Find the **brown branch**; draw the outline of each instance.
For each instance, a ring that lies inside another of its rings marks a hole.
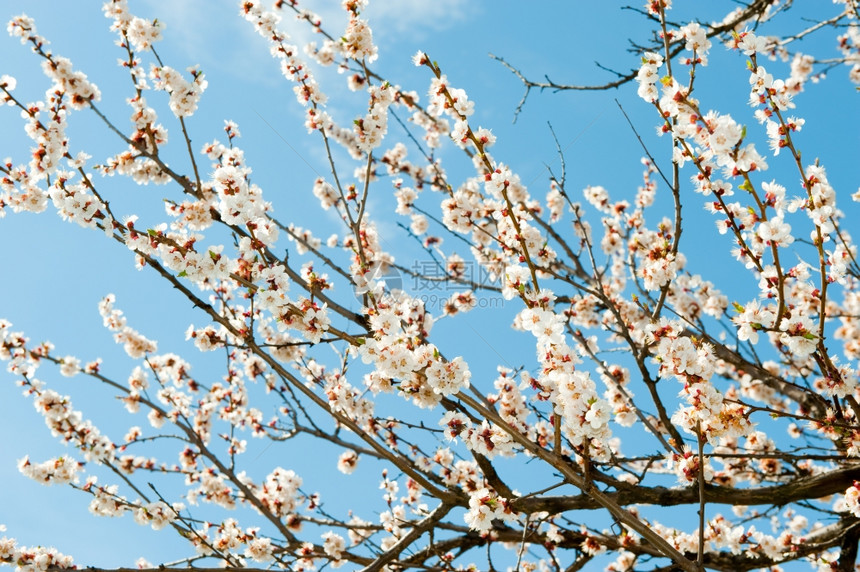
[[[798,404],[803,410],[813,416],[824,418],[829,405],[825,399],[816,393],[789,382],[782,378],[771,373],[761,366],[750,362],[738,353],[707,335],[704,335],[704,339],[712,345],[716,357],[723,360],[744,372],[749,373],[752,377],[761,381],[768,387],[787,397]],[[687,330],[681,335],[688,336],[703,337],[703,333]]]
[[[377,572],[381,570],[389,563],[397,558],[399,554],[426,532],[434,528],[438,522],[448,514],[453,507],[453,505],[442,503],[431,513],[415,526],[387,551],[368,566],[364,568],[362,572]]]
[[[855,526],[848,528],[842,538],[840,555],[837,564],[837,570],[840,572],[852,572],[856,571],[855,564],[858,552],[858,541],[860,541],[860,526]]]
[[[737,506],[770,505],[780,506],[800,501],[817,499],[845,491],[856,480],[860,480],[860,463],[812,476],[799,477],[785,484],[742,489],[705,484],[702,498],[708,503]],[[682,488],[632,486],[604,494],[610,500],[620,506],[647,504],[662,506],[699,505],[700,495],[698,483]],[[518,511],[529,513],[544,511],[554,514],[571,510],[600,509],[603,505],[587,494],[572,496],[533,497],[517,499],[513,504]]]
[[[698,566],[682,554],[635,515],[629,512],[616,502],[611,493],[605,493],[574,470],[573,466],[563,457],[546,450],[528,439],[508,424],[496,413],[482,406],[461,392],[458,395],[459,399],[505,430],[515,441],[529,452],[560,471],[564,478],[573,485],[583,491],[588,498],[606,510],[623,525],[638,533],[662,555],[672,559],[681,569],[691,572],[697,572]]]
[[[562,84],[552,81],[546,75],[544,83],[530,80],[517,68],[510,64],[503,58],[490,53],[489,56],[499,62],[514,74],[524,85],[526,90],[515,111],[514,123],[523,107],[532,88],[549,89],[556,91],[596,91],[616,89],[632,81],[637,77],[638,68],[626,73],[612,72],[619,78],[614,81],[596,85],[592,84]],[[705,35],[709,38],[718,36],[734,30],[736,26],[754,16],[763,14],[767,7],[772,4],[772,0],[754,0],[747,8],[730,21],[724,24],[710,28]],[[683,40],[669,42],[667,37],[665,41],[668,52],[667,63],[686,48]],[[639,52],[650,51],[655,51],[663,46],[662,42],[659,46],[645,47],[638,47]],[[599,68],[606,69],[599,64]],[[669,50],[669,46],[673,47]]]

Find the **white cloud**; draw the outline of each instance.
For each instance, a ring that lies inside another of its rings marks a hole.
[[[431,32],[438,32],[450,27],[474,14],[477,10],[476,2],[467,0],[371,0],[367,13],[372,26],[404,34],[421,37]]]
[[[138,11],[140,16],[157,17],[166,24],[164,35],[165,41],[175,45],[181,55],[182,60],[165,62],[179,69],[192,65],[199,64],[204,72],[216,68],[228,71],[238,78],[256,82],[272,83],[272,78],[277,78],[279,74],[268,56],[266,42],[256,34],[252,26],[240,17],[238,0],[182,0],[168,4],[158,0],[145,0],[146,9]],[[135,7],[131,6],[132,12],[137,14]]]
[[[267,48],[251,26],[239,16],[238,0],[182,0],[167,4],[160,0],[144,0],[139,16],[157,17],[168,25],[164,36],[180,49],[187,65],[198,64],[204,69],[218,67],[229,70],[239,78],[270,83],[273,75],[271,66],[260,65]],[[371,0],[365,16],[373,27],[376,41],[390,45],[405,40],[421,40],[474,16],[481,8],[472,0]],[[303,6],[315,12],[322,19],[324,29],[338,38],[346,24],[346,15],[339,1],[323,0],[319,2],[305,2]],[[279,27],[290,35],[290,42],[300,46],[311,41],[321,42],[322,38],[305,22],[297,22],[291,10],[285,9],[280,12],[283,19]]]

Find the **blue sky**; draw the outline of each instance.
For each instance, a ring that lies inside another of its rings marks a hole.
[[[629,37],[644,42],[651,36],[643,17],[612,2],[549,1],[528,5],[510,0],[483,2],[460,0],[376,0],[367,13],[381,54],[373,69],[425,98],[430,73],[411,65],[410,56],[421,48],[440,64],[454,86],[465,88],[476,104],[475,123],[492,129],[498,139],[493,156],[510,165],[538,198],[548,190],[546,165],[560,167],[547,123],[551,123],[566,154],[568,188],[577,192],[587,185],[604,185],[615,198],[631,198],[641,181],[640,146],[615,103],[620,102],[655,155],[663,158],[669,142],[654,137],[655,112],[636,96],[635,84],[611,92],[532,92],[516,123],[511,122],[523,91],[520,81],[487,54],[497,54],[536,79],[546,75],[560,83],[594,84],[614,79],[592,62],[625,72],[639,64],[627,50]],[[179,70],[198,63],[210,82],[199,110],[189,122],[195,147],[222,135],[223,119],[236,120],[244,136],[238,141],[279,218],[310,228],[322,239],[339,229],[337,220],[321,210],[309,191],[315,177],[328,171],[317,139],[305,133],[301,110],[262,41],[239,15],[233,0],[183,0],[168,4],[153,0],[130,3],[133,13],[165,21],[164,40],[156,46],[164,62]],[[183,339],[187,324],[204,319],[149,273],[135,270],[127,249],[52,216],[9,213],[0,223],[0,314],[34,340],[51,339],[60,355],[73,354],[86,361],[103,356],[107,370],[123,380],[132,367],[101,324],[96,303],[111,291],[134,327],[159,342],[161,351],[176,351],[195,361],[194,349]],[[122,520],[95,519],[85,510],[88,500],[65,489],[43,489],[18,474],[14,463],[28,453],[37,461],[65,452],[47,433],[40,418],[3,371],[0,375],[0,433],[11,436],[0,443],[0,520],[22,544],[52,544],[81,563],[111,566],[130,563],[127,556],[145,556],[154,562],[181,554],[178,540]],[[130,82],[115,60],[121,56],[97,3],[4,0],[0,5],[0,18],[27,12],[56,53],[70,58],[102,90],[102,109],[120,125],[125,125]],[[856,95],[845,83],[845,69],[835,69],[831,78],[799,95],[797,114],[808,120],[800,137],[806,160],[821,156],[835,189],[848,193],[856,191],[860,142]],[[698,197],[689,193],[684,244],[691,270],[718,284],[733,299],[750,297],[752,282],[729,257]],[[496,364],[519,366],[533,359],[533,350],[521,351],[522,340],[508,335],[509,314],[476,309],[457,329],[438,326],[452,348],[464,345],[474,353],[473,371],[480,368],[491,377]],[[703,107],[715,107],[748,124],[754,121],[745,103],[748,90],[743,59],[716,45],[710,60],[719,73],[702,73],[698,88]],[[28,102],[41,97],[48,84],[29,49],[4,35],[0,39],[0,73],[18,78],[17,92]],[[177,191],[138,187],[124,180],[105,179],[114,212],[162,221],[161,198]],[[74,150],[87,150],[96,162],[123,147],[91,113],[80,112],[72,116],[70,131]],[[41,373],[59,392],[72,394],[76,406],[95,416],[116,405],[108,392],[81,388],[89,381],[46,373]],[[404,264],[423,258],[421,252],[398,243],[390,187],[382,181],[370,207]],[[16,111],[0,108],[0,156],[26,162],[30,146]],[[367,103],[332,72],[319,75],[331,102],[329,110],[344,123]],[[334,482],[334,450],[323,465],[307,467],[306,481],[321,489]],[[338,1],[310,5],[335,32],[343,27]],[[450,148],[441,155],[454,178],[470,176],[470,164]],[[703,3],[679,2],[673,18],[710,20],[722,14],[696,14]],[[106,414],[97,423],[118,440],[129,423]],[[800,49],[833,55],[832,35],[824,41],[811,36]],[[163,104],[159,111],[176,148],[181,136]],[[288,21],[296,42],[312,38],[308,29]],[[771,161],[774,177],[791,169],[783,162]],[[201,360],[200,374],[218,375],[212,363]],[[788,64],[774,63],[772,74],[788,76]],[[378,473],[366,472],[361,478],[375,489]],[[855,218],[859,212],[844,201],[841,205]],[[260,449],[259,462],[268,461],[266,450]],[[402,134],[392,123],[391,138]],[[800,6],[790,18],[801,19]],[[664,193],[659,205],[670,205]]]

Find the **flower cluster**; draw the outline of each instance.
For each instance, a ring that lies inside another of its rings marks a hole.
[[[655,354],[660,365],[661,375],[674,377],[685,385],[680,394],[689,406],[680,408],[672,417],[673,422],[691,434],[704,436],[713,444],[722,436],[734,437],[748,434],[753,428],[741,405],[727,402],[712,381],[718,362],[711,345],[684,333],[682,324],[678,322],[660,321],[662,322],[649,328],[652,338],[657,345]]]
[[[499,496],[486,488],[482,488],[470,494],[469,509],[464,519],[471,529],[484,534],[492,529],[494,520],[505,522],[515,522],[517,518],[516,513],[512,511],[508,499]]]
[[[328,531],[322,535],[324,542],[323,546],[325,554],[333,559],[332,566],[334,568],[338,568],[344,563],[341,559],[342,554],[346,547],[345,541],[343,537],[335,533]]]
[[[659,70],[663,63],[663,59],[661,55],[653,52],[649,52],[642,56],[642,64],[637,75],[637,80],[639,83],[638,95],[647,102],[652,103],[658,99],[659,93],[656,86],[659,79]]]
[[[116,300],[114,294],[109,294],[100,301],[99,311],[103,319],[104,326],[109,330],[115,332],[114,337],[116,343],[122,344],[127,354],[131,357],[136,359],[157,351],[157,343],[148,339],[128,325],[122,311],[113,308]]]
[[[153,44],[161,40],[164,23],[158,20],[154,21],[135,16],[129,12],[126,0],[110,0],[103,5],[103,10],[105,17],[112,19],[111,29],[120,33],[121,37],[126,38],[134,50],[139,52],[151,49]]]
[[[363,362],[374,364],[374,372],[366,378],[366,382],[373,391],[384,391],[393,388],[393,380],[399,380],[398,389],[403,396],[411,399],[419,406],[426,407],[438,404],[442,397],[452,395],[468,387],[471,373],[465,361],[460,357],[446,359],[434,344],[417,342],[429,333],[433,323],[432,317],[426,312],[419,300],[404,296],[398,299],[386,295],[369,315],[374,337],[366,339],[359,349]]]
[[[171,506],[162,501],[158,501],[138,505],[133,511],[135,523],[142,525],[150,525],[155,530],[159,530],[168,525],[176,519],[180,511],[184,509],[184,505],[180,503],[175,503]]]
[[[671,453],[667,460],[675,473],[679,481],[682,485],[697,481],[702,468],[700,466],[700,459],[696,453],[687,448],[680,453]],[[708,459],[704,459],[703,477],[706,482],[710,482],[714,476],[714,472]]]
[[[17,571],[24,572],[42,572],[52,569],[64,569],[68,570],[77,569],[72,557],[61,553],[52,547],[44,547],[40,546],[34,547],[19,546],[14,539],[3,536],[0,540],[0,563],[14,565]]]
[[[358,146],[362,151],[369,153],[380,145],[387,131],[388,114],[387,109],[394,101],[394,88],[387,83],[379,87],[370,86],[368,90],[370,95],[369,111],[364,118],[354,121],[354,128]]]
[[[168,66],[153,66],[150,71],[150,76],[154,83],[154,88],[166,91],[170,96],[169,106],[174,115],[182,118],[191,116],[196,111],[201,96],[208,84],[203,73],[197,67],[190,67],[187,71],[192,75],[192,80],[188,81],[178,72]]]
[[[837,37],[838,46],[845,59],[845,65],[850,66],[849,76],[850,80],[855,83],[860,83],[860,25],[853,21],[847,28],[846,33]]]
[[[860,482],[856,481],[845,492],[844,501],[847,508],[854,516],[860,517]]]
[[[349,58],[370,63],[377,59],[377,49],[373,42],[372,31],[367,22],[359,16],[360,2],[347,2],[345,4],[350,18],[345,32],[341,39],[343,44],[342,49],[345,56]]]
[[[516,451],[510,436],[502,427],[483,420],[480,426],[474,426],[470,419],[462,413],[448,411],[439,422],[439,425],[446,427],[445,433],[447,438],[453,440],[459,437],[469,449],[490,459],[499,456],[513,457]]]
[[[73,483],[77,481],[77,474],[80,469],[82,464],[69,457],[60,457],[37,464],[31,463],[28,456],[26,456],[18,462],[18,468],[21,473],[29,478],[46,485]]]
[[[19,38],[22,44],[31,43],[34,52],[43,56],[45,60],[42,65],[43,72],[55,82],[48,92],[48,99],[58,101],[65,98],[73,109],[83,109],[91,102],[96,102],[100,100],[101,94],[97,86],[91,83],[84,73],[73,70],[71,60],[43,51],[43,46],[49,43],[45,38],[37,34],[34,20],[25,15],[21,15],[12,19],[6,27],[11,36]]]

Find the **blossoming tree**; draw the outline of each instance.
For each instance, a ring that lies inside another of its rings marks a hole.
[[[860,199],[828,184],[828,170],[857,168],[803,159],[802,114],[792,99],[833,67],[833,81],[860,81],[860,26],[857,0],[837,0],[805,28],[768,36],[791,1],[757,0],[734,7],[720,22],[675,22],[669,0],[652,1],[640,12],[654,32],[651,42],[634,48],[633,71],[602,87],[529,81],[529,71],[512,68],[527,88],[637,90],[666,144],[644,147],[643,178],[629,200],[613,198],[604,187],[568,188],[563,164],[530,190],[515,172],[515,161],[490,153],[496,137],[473,119],[477,103],[445,75],[448,64],[419,51],[412,62],[425,71],[427,85],[411,90],[373,70],[378,56],[363,0],[343,0],[348,26],[334,31],[297,1],[239,2],[240,16],[269,43],[271,57],[304,110],[308,138],[323,150],[330,170],[301,195],[339,218],[341,230],[326,240],[278,216],[278,197],[253,182],[236,123],[226,121],[224,140],[192,145],[191,118],[208,84],[201,69],[176,70],[157,53],[162,23],[135,16],[123,0],[104,5],[129,84],[130,126],[104,112],[99,88],[67,58],[51,51],[30,17],[15,16],[6,29],[34,52],[51,84],[40,102],[19,99],[14,78],[0,75],[0,98],[22,119],[32,146],[0,164],[0,214],[52,213],[128,248],[129,262],[163,279],[166,293],[192,302],[197,318],[186,334],[200,352],[215,352],[221,373],[198,376],[190,365],[203,357],[163,353],[119,308],[135,302],[106,295],[98,308],[105,325],[136,365],[125,377],[110,377],[100,359],[88,363],[0,323],[0,359],[69,454],[45,460],[37,451],[19,461],[19,472],[43,484],[63,484],[90,498],[91,512],[177,533],[188,543],[186,556],[171,567],[402,570],[575,570],[590,566],[612,569],[750,570],[804,560],[823,569],[854,570],[860,532],[860,398],[857,381],[860,352],[860,266],[840,202]],[[337,470],[347,476],[366,463],[383,483],[376,504],[365,480],[355,507],[327,504],[302,478],[315,456],[281,457],[263,472],[247,453],[250,439],[338,448]],[[469,363],[461,342],[434,335],[434,322],[456,322],[489,296],[504,300],[522,354],[480,369]],[[733,252],[736,272],[758,287],[731,301],[709,277],[690,273],[685,262],[705,252],[681,241],[686,211],[704,205],[716,222],[713,246]],[[696,90],[716,45],[728,46],[748,76],[749,116],[736,118],[720,110],[721,96]],[[55,387],[57,375],[90,379],[119,397],[118,411],[130,414],[125,435],[111,435]],[[118,177],[167,189],[163,219],[114,212],[110,200]],[[52,548],[28,547],[2,537],[0,562],[28,571],[86,566]],[[338,117],[316,72],[338,66],[365,109],[356,117]],[[94,160],[66,132],[71,115],[111,134],[117,150]],[[401,263],[379,227],[392,222],[434,262],[433,273]],[[437,308],[392,279],[395,275],[459,287]],[[834,58],[796,52],[795,40],[836,30]],[[293,45],[280,20],[293,15],[322,39],[302,48]],[[471,174],[457,177],[439,155],[452,145]],[[396,212],[372,212],[372,197],[394,193]],[[783,179],[766,175],[769,163],[779,162]],[[663,213],[655,196],[666,195],[675,206]],[[157,116],[161,99],[171,115]]]

